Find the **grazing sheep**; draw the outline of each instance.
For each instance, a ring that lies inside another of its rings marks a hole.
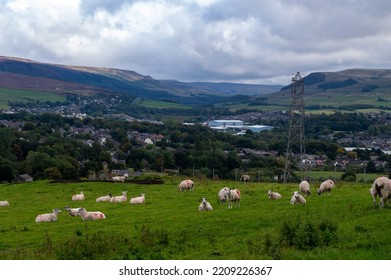
[[[334,182],[331,180],[329,179],[321,183],[319,188],[317,192],[320,197],[322,194],[322,193],[326,192],[330,193],[334,186]]]
[[[200,204],[198,209],[200,210],[198,211],[209,211],[213,210],[212,206],[211,205],[206,199],[207,198],[202,198],[201,200],[201,204]]]
[[[57,208],[55,208],[54,210],[53,208],[53,213],[41,214],[36,217],[35,221],[36,223],[45,222],[53,222],[57,221],[57,217],[58,213],[61,213],[61,210]]]
[[[248,175],[242,175],[240,181],[244,182],[245,183],[249,182],[250,180],[250,176]]]
[[[121,196],[113,196],[110,198],[110,202],[126,202],[127,200],[127,194],[126,196],[127,191],[123,191]]]
[[[306,204],[306,201],[304,197],[297,191],[294,191],[290,201],[290,204]]]
[[[126,177],[130,176],[126,173],[127,174],[125,174],[122,176],[113,176],[112,179],[113,182],[120,182],[124,183],[126,179]]]
[[[0,201],[0,207],[5,207],[10,206],[9,202],[7,201]]]
[[[282,197],[282,195],[277,192],[271,191],[273,190],[268,190],[268,198],[274,200],[281,199]]]
[[[72,208],[69,206],[65,206],[64,209],[68,212],[70,216],[80,216],[80,212],[79,214],[80,207],[78,208]]]
[[[225,187],[221,189],[218,193],[218,198],[220,203],[224,203],[228,200],[228,196],[229,188]]]
[[[141,196],[132,198],[130,200],[130,204],[144,204],[145,202],[145,194],[141,193]]]
[[[80,208],[79,211],[81,217],[83,221],[90,220],[106,219],[106,215],[99,211],[93,211],[95,212],[88,211],[84,208]]]
[[[186,191],[188,190],[190,191],[194,191],[194,182],[191,180],[187,179],[183,181],[179,184],[178,189],[180,191],[184,191],[182,190]]]
[[[229,189],[228,194],[228,209],[232,209],[234,204],[236,207],[240,207],[240,190],[236,189]]]
[[[305,180],[301,182],[300,181],[299,187],[299,191],[303,194],[307,194],[305,195],[310,196],[312,194],[310,190],[310,185],[307,180],[306,182]]]
[[[97,202],[110,202],[111,198],[112,198],[112,194],[110,193],[106,196],[102,196],[97,198],[96,201]]]
[[[389,178],[385,177],[378,177],[378,179],[377,177],[369,190],[373,200],[373,205],[375,208],[376,202],[376,197],[379,196],[380,198],[379,208],[383,208],[385,205],[385,201],[391,197],[391,181]]]
[[[72,201],[80,201],[85,200],[85,197],[83,192],[80,192],[80,194],[73,195],[72,197]]]

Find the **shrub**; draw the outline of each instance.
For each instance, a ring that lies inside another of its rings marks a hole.
[[[356,173],[352,171],[347,171],[341,175],[341,179],[342,181],[355,182],[357,178]]]
[[[280,237],[281,243],[295,248],[301,250],[309,250],[318,247],[327,246],[331,245],[338,240],[337,231],[337,225],[330,221],[322,221],[318,223],[309,220],[305,220],[298,218],[293,221],[289,220],[284,221],[281,227],[280,233]]]

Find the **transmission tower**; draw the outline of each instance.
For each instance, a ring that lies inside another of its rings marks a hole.
[[[304,94],[304,80],[298,71],[292,79],[291,88],[291,102],[289,110],[289,124],[288,141],[286,155],[286,160],[284,174],[284,182],[302,180],[304,179],[305,162],[304,157],[305,152],[304,133],[304,121],[305,109],[303,96]],[[298,169],[300,174],[295,175],[293,171],[295,168]]]

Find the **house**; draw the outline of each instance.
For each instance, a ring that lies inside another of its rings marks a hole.
[[[16,176],[14,180],[12,181],[16,183],[21,182],[31,182],[33,181],[33,177],[29,176],[31,175],[25,174],[20,175]]]

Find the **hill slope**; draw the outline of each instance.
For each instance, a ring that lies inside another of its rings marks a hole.
[[[252,91],[249,93],[249,87],[237,84],[231,84],[231,87],[236,87],[235,91],[224,88],[211,86],[212,82],[195,86],[194,84],[171,80],[157,80],[150,77],[142,75],[133,71],[109,68],[74,66],[51,64],[37,62],[25,59],[0,56],[0,88],[5,88],[20,89],[50,92],[61,94],[71,93],[85,95],[93,95],[99,93],[128,94],[146,99],[159,100],[167,100],[175,102],[187,104],[212,103],[228,97],[232,94],[247,94],[260,93],[265,92],[263,87],[269,88],[268,86],[258,85],[253,85]],[[243,89],[240,91],[237,90],[238,87]],[[273,92],[270,89],[266,92]]]
[[[306,106],[339,106],[363,107],[386,107],[391,106],[390,94],[391,90],[391,70],[381,69],[350,69],[336,72],[318,72],[310,74],[304,78],[304,98]],[[265,95],[268,99],[268,103],[283,104],[289,104],[290,100],[290,85],[282,88],[281,91],[271,94]]]

